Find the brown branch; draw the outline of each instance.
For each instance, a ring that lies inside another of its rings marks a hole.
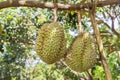
[[[112,78],[109,67],[107,63],[107,62],[104,50],[102,41],[100,35],[99,29],[98,28],[97,21],[95,19],[95,9],[94,7],[91,11],[90,9],[90,16],[92,23],[94,31],[94,32],[98,46],[101,57],[101,61],[104,69],[107,80],[112,80]]]
[[[42,8],[46,8],[53,9],[55,7],[54,3],[46,2],[34,1],[30,0],[32,1],[28,0],[11,0],[11,2],[9,1],[0,2],[0,9],[11,7],[21,7],[19,6],[24,7],[31,7]],[[77,4],[65,4],[57,3],[58,9],[59,10],[79,10],[85,8],[92,8],[92,3]],[[105,0],[107,1],[99,1],[96,6],[98,7],[102,7],[108,5],[116,4],[120,4],[120,0],[115,0],[109,1]]]
[[[110,28],[109,25],[107,25],[107,23],[104,22],[107,26],[108,28],[111,29],[111,30],[115,35],[117,35],[118,38],[120,38],[120,33],[117,32],[114,27],[116,26],[114,25],[115,23],[114,22],[115,22],[115,16],[113,15],[113,9],[115,9],[112,7],[110,8],[110,12],[107,12],[107,14],[110,16],[112,24]],[[112,28],[111,28],[112,27]]]

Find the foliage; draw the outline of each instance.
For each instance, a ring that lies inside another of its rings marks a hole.
[[[32,49],[32,45],[28,45],[30,42],[31,44],[33,40],[30,39],[34,39],[34,34],[30,34],[33,32],[30,32],[27,25],[24,24],[28,24],[25,22],[29,22],[26,20],[30,18],[27,18],[26,13],[24,13],[24,9],[16,8],[19,10],[14,10],[14,8],[8,8],[10,9],[2,10],[0,12],[0,22],[1,20],[0,25],[2,26],[3,30],[1,35],[0,36],[0,47],[1,51],[0,58],[1,56],[0,60],[1,64],[0,65],[1,78],[10,79],[12,79],[12,77],[16,77],[17,76],[16,80],[17,79],[20,79],[20,74],[15,74],[21,71],[22,70],[20,69],[25,67],[25,62],[28,57],[29,53]],[[6,15],[3,14],[6,13]]]

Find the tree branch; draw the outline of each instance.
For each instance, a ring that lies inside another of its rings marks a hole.
[[[11,0],[13,1],[8,1],[0,2],[0,9],[11,7],[31,7],[42,8],[46,8],[53,9],[55,7],[54,3],[46,2],[35,1],[25,0]],[[92,3],[77,4],[65,4],[57,3],[56,5],[58,6],[58,10],[79,10],[85,8],[92,8]],[[116,4],[120,4],[120,0],[113,0],[109,1],[105,0],[107,1],[99,1],[96,6],[98,7],[102,7],[108,5]]]
[[[118,37],[119,38],[120,38],[120,34],[116,31],[114,27],[115,27],[115,22],[114,24],[115,20],[115,16],[113,14],[113,8],[111,8],[110,13],[108,13],[111,19],[112,25],[111,24],[112,28],[111,29],[113,33],[117,35]]]
[[[120,33],[117,32],[114,27],[114,19],[110,19],[112,20],[112,29],[110,25],[109,27],[109,24],[102,20],[98,20],[97,23],[100,24],[102,23],[108,27],[119,39],[120,37]]]
[[[93,80],[93,76],[92,75],[89,71],[88,69],[87,72],[87,73],[89,77],[89,80]]]
[[[91,20],[93,26],[94,32],[98,46],[101,57],[101,61],[104,69],[107,80],[112,80],[112,78],[110,70],[108,65],[107,62],[104,50],[102,41],[100,35],[100,33],[98,28],[97,21],[95,19],[95,8],[94,6],[92,10],[90,10],[89,14],[90,12],[90,16]]]

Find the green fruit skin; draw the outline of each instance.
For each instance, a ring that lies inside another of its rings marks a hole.
[[[97,53],[95,40],[93,36],[89,33],[87,32],[82,33],[84,34],[79,35],[75,38],[73,42],[69,48],[69,50],[67,52],[67,56],[65,60],[66,64],[73,70],[79,72],[83,72],[93,67],[95,64],[97,60]]]
[[[43,61],[49,64],[51,64],[55,62],[60,60],[65,54],[66,48],[66,41],[63,27],[58,23],[56,21],[55,23],[45,24],[39,29],[37,38],[35,47],[36,51],[40,57]]]

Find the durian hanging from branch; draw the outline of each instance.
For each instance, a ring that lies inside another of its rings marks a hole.
[[[78,26],[79,34],[73,41],[70,47],[69,48],[68,53],[67,51],[67,56],[65,60],[66,64],[73,70],[79,72],[81,72],[86,71],[94,66],[97,60],[97,53],[95,40],[93,36],[94,35],[92,35],[88,32],[83,32],[82,26],[81,23],[80,11],[78,11]]]
[[[66,42],[65,37],[64,30],[61,24],[57,22],[57,10],[56,5],[53,11],[54,11],[54,21],[51,23],[44,24],[40,29],[39,29],[37,38],[36,43],[36,51],[40,57],[43,61],[49,64],[56,63],[54,62],[61,60],[59,59],[63,58],[66,50]]]

